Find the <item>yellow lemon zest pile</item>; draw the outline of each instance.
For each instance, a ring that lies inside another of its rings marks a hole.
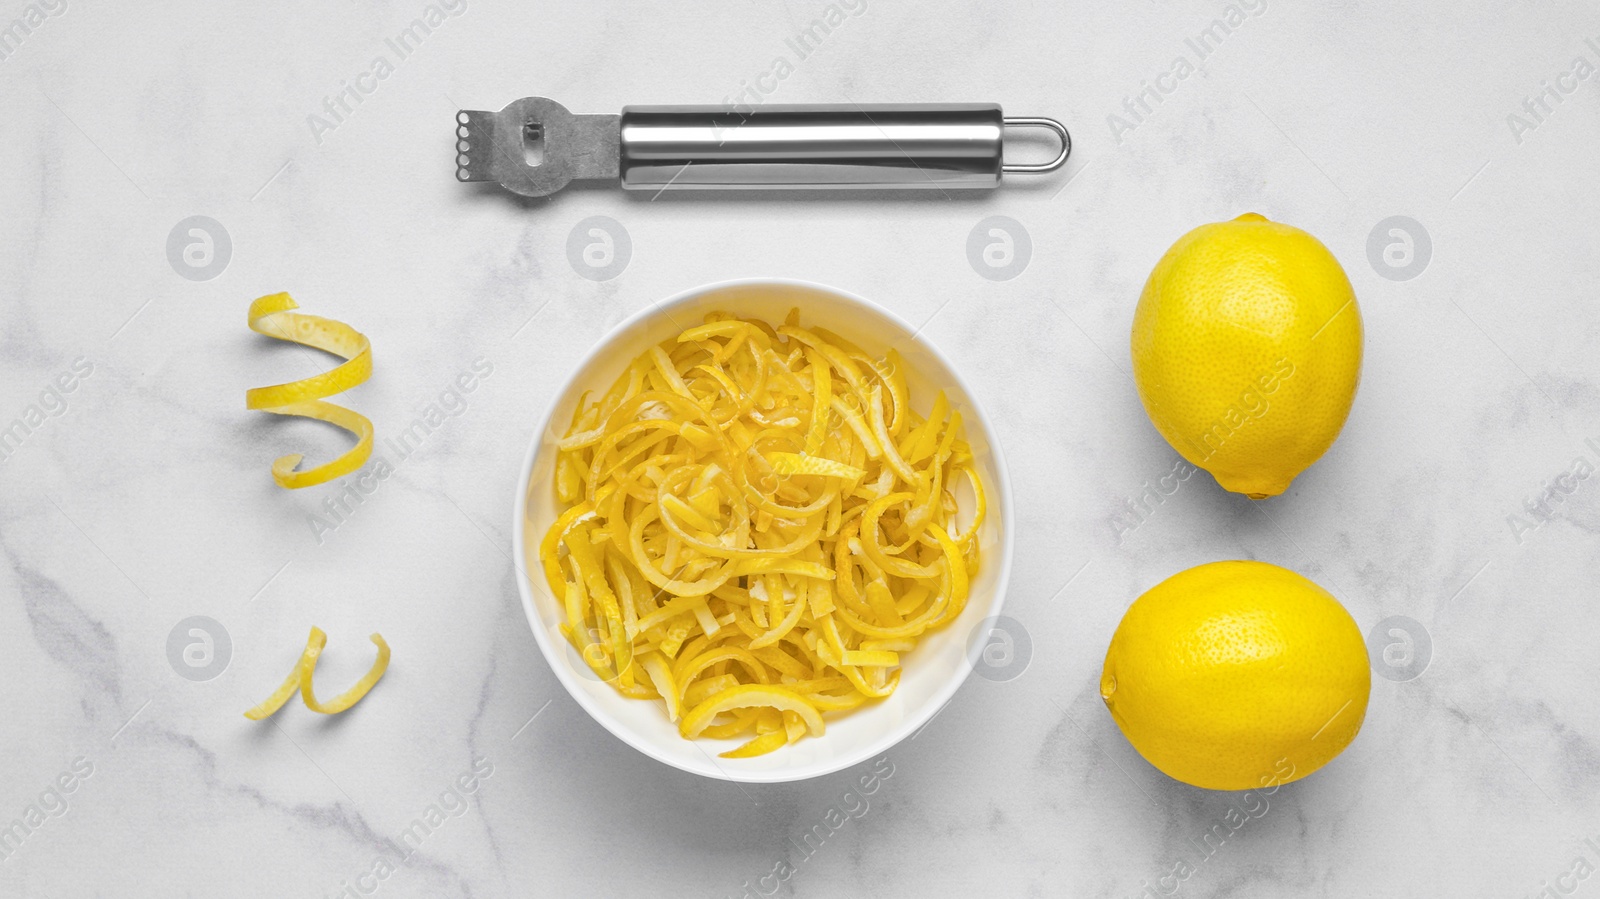
[[[335,714],[347,710],[363,698],[386,672],[391,650],[380,634],[374,633],[369,638],[378,646],[378,655],[372,667],[348,690],[327,702],[319,701],[314,694],[313,685],[314,671],[326,642],[326,634],[313,625],[304,651],[286,679],[270,697],[245,713],[245,717],[252,720],[261,720],[274,714],[298,691],[305,705],[313,711],[324,714]]]
[[[363,414],[322,400],[363,383],[370,377],[372,366],[370,342],[366,336],[342,322],[291,311],[300,308],[286,292],[256,298],[249,307],[248,322],[250,329],[263,335],[319,349],[348,360],[334,368],[311,378],[246,391],[246,408],[282,415],[305,417],[327,422],[357,435],[357,445],[338,458],[305,471],[294,471],[304,456],[295,453],[277,458],[271,470],[275,481],[284,488],[295,489],[320,484],[359,469],[371,455],[374,435],[373,425]]]
[[[543,538],[539,554],[551,590],[566,606],[562,632],[593,670],[629,698],[660,698],[685,738],[753,736],[723,758],[758,756],[824,730],[823,712],[849,709],[894,692],[902,658],[923,635],[960,615],[978,562],[978,532],[985,515],[984,491],[969,444],[960,438],[962,418],[940,391],[926,419],[912,410],[903,359],[893,351],[876,358],[826,330],[801,328],[797,309],[778,327],[721,313],[638,356],[602,396],[581,398],[558,455],[554,488],[566,508]],[[955,488],[964,476],[975,495],[971,522],[957,532]]]

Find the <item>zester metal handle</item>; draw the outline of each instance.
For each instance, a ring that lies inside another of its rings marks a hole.
[[[912,106],[772,106],[741,113],[718,107],[626,107],[621,115],[621,184],[625,189],[700,188],[991,188],[1000,184],[1005,119],[996,104],[934,104]]]

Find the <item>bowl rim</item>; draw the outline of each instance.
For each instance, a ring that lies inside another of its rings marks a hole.
[[[814,778],[844,770],[880,755],[922,729],[944,708],[973,671],[971,663],[958,665],[932,697],[898,724],[857,751],[799,767],[760,771],[728,770],[711,761],[708,769],[687,766],[657,750],[652,741],[641,737],[595,704],[575,679],[576,675],[557,659],[560,647],[554,646],[541,623],[532,588],[525,550],[527,506],[534,464],[561,400],[575,390],[577,377],[621,335],[639,323],[696,300],[704,294],[727,289],[772,286],[807,289],[827,293],[857,304],[897,325],[944,366],[977,413],[965,423],[981,426],[989,448],[997,483],[989,485],[990,509],[1000,511],[1000,548],[994,591],[983,621],[1002,614],[1012,563],[1014,539],[1014,516],[1009,475],[999,437],[972,390],[950,358],[918,329],[892,311],[853,292],[817,282],[785,277],[746,277],[713,282],[686,289],[641,308],[610,329],[571,367],[571,373],[552,394],[532,436],[516,484],[512,528],[512,558],[525,617],[547,665],[571,697],[595,721],[623,743],[659,762],[682,771],[720,781],[742,783],[787,783]]]

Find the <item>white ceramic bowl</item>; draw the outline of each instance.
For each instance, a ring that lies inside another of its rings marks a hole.
[[[818,284],[789,280],[768,279],[724,282],[685,291],[628,319],[590,352],[558,394],[535,435],[521,475],[514,511],[514,543],[523,605],[540,650],[569,693],[598,722],[633,748],[676,768],[717,779],[762,783],[794,781],[830,773],[878,756],[928,722],[951,697],[972,669],[966,651],[979,624],[1000,612],[1011,561],[1012,514],[1009,481],[994,432],[957,373],[943,355],[902,320],[867,300]],[[962,616],[941,630],[924,636],[915,650],[902,656],[901,682],[891,697],[827,719],[827,733],[751,760],[720,759],[717,754],[743,741],[683,740],[660,702],[624,698],[590,670],[558,631],[565,612],[541,575],[537,544],[561,510],[552,488],[558,442],[584,390],[604,390],[642,351],[700,322],[713,309],[779,323],[794,306],[800,308],[802,324],[823,326],[877,356],[893,347],[906,359],[913,406],[926,414],[938,389],[945,390],[953,406],[962,412],[965,432],[987,489],[988,515],[980,533],[981,566]]]

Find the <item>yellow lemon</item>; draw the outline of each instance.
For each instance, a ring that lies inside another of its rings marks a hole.
[[[1363,638],[1352,617],[1331,594],[1299,574],[1260,561],[1221,561],[1192,568],[1167,579],[1138,598],[1126,612],[1109,646],[1101,679],[1101,696],[1122,732],[1143,758],[1171,777],[1197,787],[1221,790],[1256,789],[1303,778],[1336,757],[1354,738],[1364,718],[1370,692],[1370,670]]]
[[[1189,462],[1210,472],[1225,489],[1259,499],[1280,494],[1333,444],[1348,414],[1359,380],[1363,340],[1361,317],[1350,282],[1336,259],[1322,243],[1302,230],[1249,213],[1231,221],[1202,225],[1182,237],[1166,252],[1147,280],[1135,313],[1131,341],[1134,376],[1143,405],[1160,434]]]

